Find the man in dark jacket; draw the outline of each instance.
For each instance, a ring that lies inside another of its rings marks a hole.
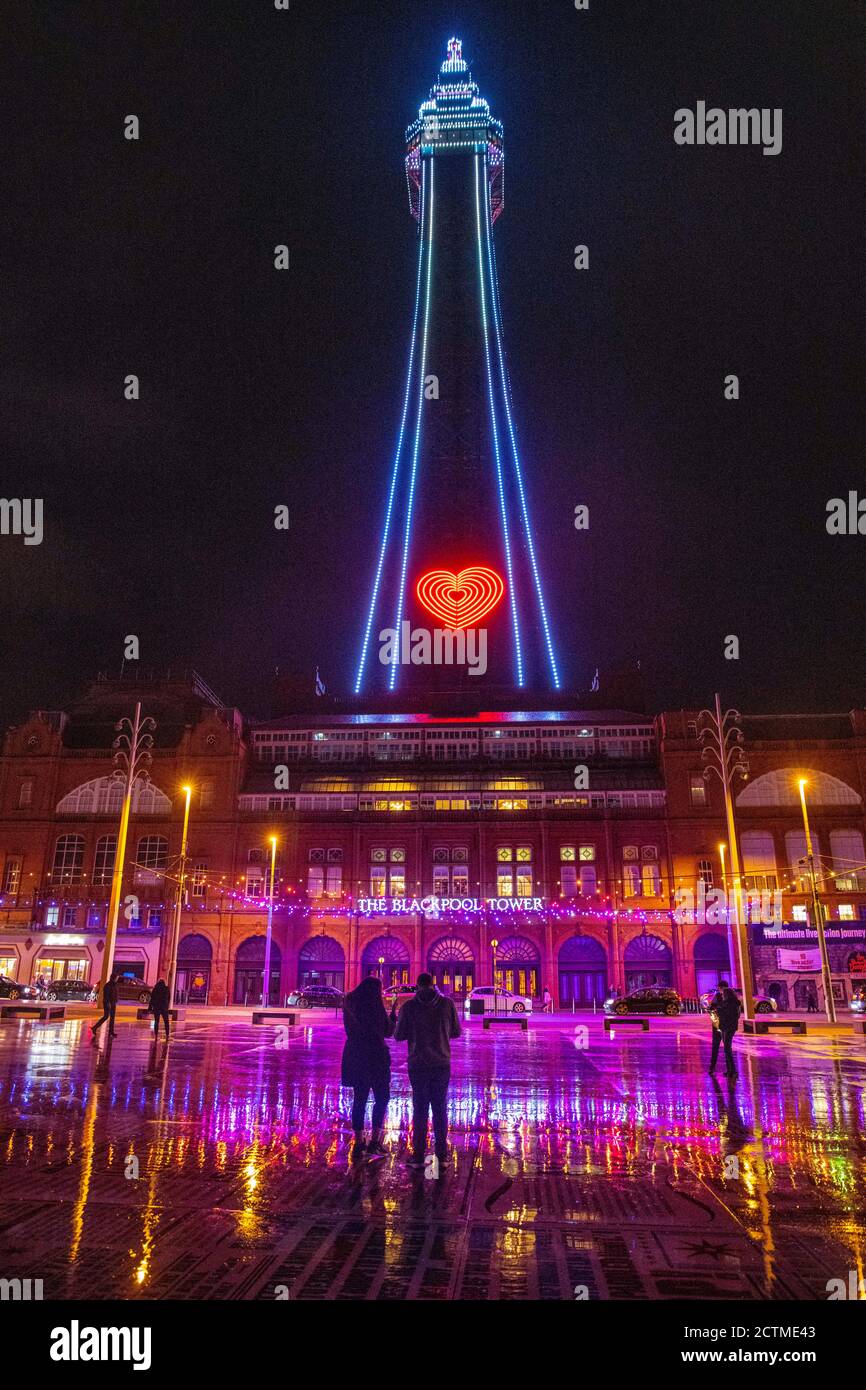
[[[117,972],[113,972],[111,976],[104,984],[102,993],[103,1015],[92,1027],[92,1043],[96,1043],[98,1031],[104,1022],[109,1021],[109,1036],[116,1037],[115,1026],[115,1018],[118,994],[117,985]]]
[[[166,1040],[169,1036],[169,1008],[170,998],[167,983],[161,978],[151,992],[148,1007],[154,1018],[154,1038],[158,1037],[160,1018],[164,1023]]]
[[[440,1162],[447,1158],[447,1097],[450,1078],[451,1052],[450,1042],[461,1035],[459,1018],[453,1001],[437,991],[430,973],[419,975],[415,996],[403,1005],[397,1020],[395,1040],[408,1042],[408,1071],[413,1094],[413,1154],[411,1166],[424,1168],[428,1126],[428,1114],[431,1108],[436,1156]]]
[[[710,1012],[715,1015],[718,1022],[713,1021],[712,1050],[709,1071],[713,1074],[717,1063],[720,1046],[724,1042],[726,1075],[730,1077],[736,1076],[732,1045],[734,1035],[737,1031],[742,1007],[739,999],[726,981],[720,981],[717,993],[713,997],[710,1004]]]

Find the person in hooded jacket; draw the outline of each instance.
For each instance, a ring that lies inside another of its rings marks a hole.
[[[435,1153],[438,1161],[445,1161],[448,1151],[447,1141],[448,1129],[447,1103],[451,1062],[451,1040],[460,1036],[461,1028],[458,1013],[452,1000],[438,991],[430,974],[422,973],[418,978],[415,996],[404,1004],[397,1020],[395,1040],[408,1042],[408,1070],[413,1096],[413,1130],[411,1167],[424,1167],[428,1128],[428,1114],[432,1110]]]
[[[154,1018],[154,1037],[158,1036],[160,1019],[164,1024],[166,1040],[169,1036],[169,1015],[170,997],[168,987],[164,979],[160,979],[152,989],[149,1001],[148,1008]]]
[[[371,1161],[383,1157],[385,1152],[381,1137],[386,1112],[390,1097],[391,1053],[385,1040],[394,1034],[396,1018],[396,1004],[387,1012],[383,1003],[381,982],[378,977],[372,976],[365,979],[344,998],[343,1015],[346,1038],[342,1058],[341,1074],[342,1084],[353,1089],[352,1124],[354,1135],[352,1158],[356,1161],[366,1152]],[[370,1144],[365,1146],[364,1137],[366,1106],[371,1090],[374,1098]]]

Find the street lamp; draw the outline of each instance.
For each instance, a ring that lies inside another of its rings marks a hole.
[[[703,743],[702,760],[706,764],[703,775],[707,782],[715,773],[723,787],[734,895],[734,929],[737,951],[733,952],[731,925],[728,916],[728,946],[732,971],[738,966],[739,984],[742,994],[744,1016],[748,1021],[754,1018],[753,987],[748,939],[748,926],[744,913],[740,867],[733,808],[732,785],[735,776],[747,777],[749,768],[744,749],[743,735],[739,726],[740,714],[735,708],[722,713],[720,698],[716,693],[714,713],[707,709],[700,712],[702,726],[699,736]]]
[[[270,965],[272,934],[276,850],[277,842],[277,836],[270,836],[271,850],[271,860],[267,923],[263,983],[262,1008],[268,1007],[269,997]]]
[[[379,976],[380,982],[383,982],[383,969],[385,961],[384,955],[378,958],[379,972]]]
[[[497,1012],[498,998],[496,991],[496,953],[499,943],[498,939],[494,937],[490,943],[492,949],[493,979],[494,1007],[494,1012]]]
[[[123,717],[115,726],[118,736],[114,742],[115,778],[124,782],[124,792],[115,855],[105,943],[102,959],[101,976],[98,986],[98,998],[102,997],[102,988],[112,973],[121,897],[126,845],[133,789],[137,780],[149,781],[148,768],[152,760],[150,750],[153,745],[152,731],[157,727],[152,717],[141,719],[141,701],[136,704],[134,718]]]
[[[185,801],[178,884],[172,929],[169,968],[169,1008],[175,1005],[175,990],[177,971],[177,961],[186,869],[189,818],[192,790],[192,786],[184,785],[181,790],[185,793]]]
[[[817,932],[821,961],[822,982],[825,996],[825,1009],[828,1021],[832,1024],[836,1023],[835,1001],[833,997],[831,975],[824,926],[824,910],[820,901],[815,870],[813,847],[810,830],[805,793],[805,789],[808,784],[807,779],[799,778],[798,785],[804,825],[814,919]]]

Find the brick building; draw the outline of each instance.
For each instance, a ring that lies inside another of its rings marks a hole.
[[[369,971],[407,980],[429,967],[442,987],[458,995],[494,974],[508,987],[537,996],[549,984],[560,1007],[599,1002],[609,989],[668,982],[691,998],[729,970],[725,923],[682,921],[677,891],[721,888],[725,814],[717,781],[704,782],[696,711],[667,711],[652,717],[631,708],[605,708],[599,695],[582,696],[577,709],[557,697],[542,709],[511,700],[500,711],[447,706],[366,711],[347,704],[278,702],[286,712],[256,723],[224,705],[194,672],[157,679],[98,680],[67,712],[36,712],[6,734],[0,765],[0,973],[28,982],[40,975],[99,979],[119,810],[119,792],[110,777],[115,722],[139,700],[157,724],[150,782],[137,790],[130,827],[116,962],[149,984],[167,970],[167,946],[179,875],[184,782],[193,786],[178,982],[183,997],[217,1004],[254,1002],[261,994],[271,834],[278,839],[271,991],[274,1001],[307,980],[350,986]],[[865,710],[845,715],[743,716],[751,778],[737,788],[736,821],[747,890],[780,896],[777,920],[750,926],[756,986],[788,1007],[805,1007],[821,994],[802,867],[804,836],[796,779],[805,775],[837,997],[843,1007],[866,975],[866,866],[864,808]]]

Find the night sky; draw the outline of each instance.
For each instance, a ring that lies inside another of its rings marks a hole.
[[[45,539],[40,547],[0,535],[0,723],[70,700],[97,671],[120,672],[124,634],[140,636],[142,667],[194,666],[228,703],[265,715],[273,669],[321,671],[333,691],[351,688],[401,403],[417,253],[403,170],[404,137],[455,33],[506,136],[506,209],[495,230],[504,319],[524,467],[565,683],[585,690],[595,669],[641,660],[651,708],[705,703],[716,688],[748,710],[846,709],[865,701],[866,537],[826,535],[826,501],[866,485],[862,456],[862,166],[854,157],[862,136],[866,10],[859,0],[593,0],[584,14],[569,0],[468,0],[462,4],[293,0],[287,14],[267,0],[30,1],[7,14],[6,243],[3,253],[2,496],[45,498]],[[758,147],[680,148],[672,140],[676,108],[708,105],[783,108],[783,153],[766,158]],[[123,400],[125,374],[141,376],[141,401]],[[291,247],[290,271],[273,269],[275,244]],[[590,506],[590,532],[573,530],[576,504]],[[740,637],[740,662],[722,659],[726,634]],[[122,138],[126,114],[140,116],[141,140]],[[738,373],[741,400],[724,400],[723,378]],[[274,530],[273,507],[290,507],[290,531]],[[576,244],[589,244],[590,270],[573,269]]]

